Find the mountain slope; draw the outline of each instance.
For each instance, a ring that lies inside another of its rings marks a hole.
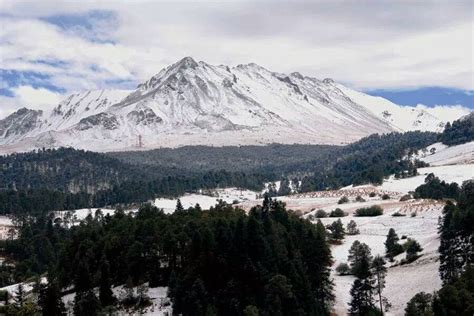
[[[1,152],[25,151],[34,148],[68,146],[99,151],[128,150],[143,146],[147,148],[174,147],[185,145],[238,145],[280,143],[338,144],[351,142],[373,133],[413,130],[437,130],[446,124],[429,113],[411,111],[382,99],[383,107],[371,97],[351,90],[329,79],[320,80],[293,73],[289,75],[272,72],[255,64],[239,65],[235,67],[215,66],[187,57],[164,69],[132,91],[92,91],[71,95],[49,113],[23,109],[0,121],[0,138]],[[390,106],[390,119],[385,112],[385,104]],[[384,109],[380,115],[379,107]]]

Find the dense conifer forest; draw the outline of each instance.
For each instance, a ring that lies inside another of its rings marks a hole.
[[[452,123],[447,123],[444,132],[440,134],[439,139],[442,143],[450,146],[455,145],[466,143],[474,140],[474,112],[456,121]]]
[[[0,214],[38,212],[46,211],[144,202],[160,196],[178,196],[186,192],[201,189],[233,186],[260,191],[265,182],[283,179],[296,179],[302,181],[300,191],[307,191],[338,188],[349,184],[380,183],[385,176],[406,170],[415,172],[420,163],[403,158],[436,141],[436,133],[409,132],[402,134],[373,135],[347,146],[282,145],[214,148],[198,146],[175,149],[162,149],[146,152],[102,154],[63,148],[0,157]]]
[[[23,219],[18,238],[4,242],[2,254],[16,263],[14,270],[2,268],[2,284],[46,273],[50,281],[44,294],[47,298],[37,307],[44,311],[60,306],[50,299],[59,297],[60,289],[73,288],[76,293],[76,304],[73,310],[88,310],[91,315],[97,315],[103,308],[124,304],[111,295],[110,288],[114,285],[140,286],[146,282],[151,286],[168,286],[174,312],[186,315],[249,315],[247,311],[255,311],[260,315],[328,315],[333,297],[330,275],[331,256],[324,226],[320,223],[315,225],[286,210],[283,203],[266,198],[262,206],[254,207],[248,214],[223,202],[205,212],[198,206],[184,210],[178,205],[175,213],[167,215],[158,209],[149,205],[143,205],[135,216],[118,211],[112,216],[104,216],[99,212],[89,217],[80,225],[71,227],[68,222],[54,223],[45,216]],[[101,288],[99,298],[91,291],[95,287]]]

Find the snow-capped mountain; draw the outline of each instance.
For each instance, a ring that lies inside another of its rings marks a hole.
[[[187,57],[164,69],[132,91],[116,90],[89,91],[71,95],[48,113],[23,108],[0,121],[0,152],[21,151],[44,147],[70,146],[99,151],[137,149],[137,146],[148,148],[201,144],[208,145],[234,145],[278,143],[301,143],[338,144],[351,142],[369,134],[411,130],[440,131],[446,122],[423,110],[398,106],[382,98],[377,98],[352,90],[329,79],[320,80],[294,73],[288,75],[270,71],[253,63],[234,67],[215,66]]]

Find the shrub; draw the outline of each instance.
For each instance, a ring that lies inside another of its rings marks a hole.
[[[409,194],[405,194],[407,195],[403,195],[400,199],[399,201],[406,201],[412,199],[412,196]]]
[[[403,214],[398,211],[392,214],[393,217],[402,217],[407,215],[405,214]]]
[[[374,192],[370,192],[369,197],[375,197],[376,195],[376,193]]]
[[[355,216],[378,216],[383,214],[383,210],[380,206],[376,205],[375,205],[373,206],[372,206],[364,208],[360,208],[356,210]]]
[[[417,241],[413,239],[408,239],[403,245],[404,250],[405,248],[406,254],[406,260],[408,263],[412,262],[418,258],[420,256],[416,255],[423,250],[423,249]]]
[[[346,263],[340,263],[336,268],[336,272],[340,275],[344,276],[345,275],[350,275],[351,273],[349,265]]]
[[[338,202],[338,204],[342,204],[350,202],[349,201],[349,199],[345,196],[344,196],[340,198]]]
[[[356,201],[359,202],[365,202],[366,200],[359,195],[359,196],[356,197]]]
[[[338,208],[334,209],[336,210],[331,211],[331,214],[330,212],[329,217],[343,217],[347,215],[342,209]]]
[[[415,211],[411,213],[411,217],[416,217],[417,216],[417,212]]]
[[[386,200],[390,199],[390,196],[387,194],[383,194],[382,196],[382,200]]]
[[[406,235],[402,235],[400,239],[402,240],[407,239],[407,236]]]
[[[347,232],[345,232],[349,235],[356,235],[360,233],[359,229],[357,227],[356,221],[352,220],[347,224]]]
[[[328,216],[327,212],[323,211],[325,210],[320,209],[316,211],[315,216],[317,218],[324,218]]]
[[[330,233],[329,235],[332,240],[338,241],[343,239],[345,234],[345,230],[343,226],[342,222],[339,218],[337,221],[335,221],[330,225],[328,227],[330,231]]]

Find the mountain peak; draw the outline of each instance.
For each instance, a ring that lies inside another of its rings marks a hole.
[[[181,60],[171,66],[171,68],[184,69],[190,68],[195,69],[197,66],[198,68],[198,63],[191,57],[188,56],[181,59]]]

